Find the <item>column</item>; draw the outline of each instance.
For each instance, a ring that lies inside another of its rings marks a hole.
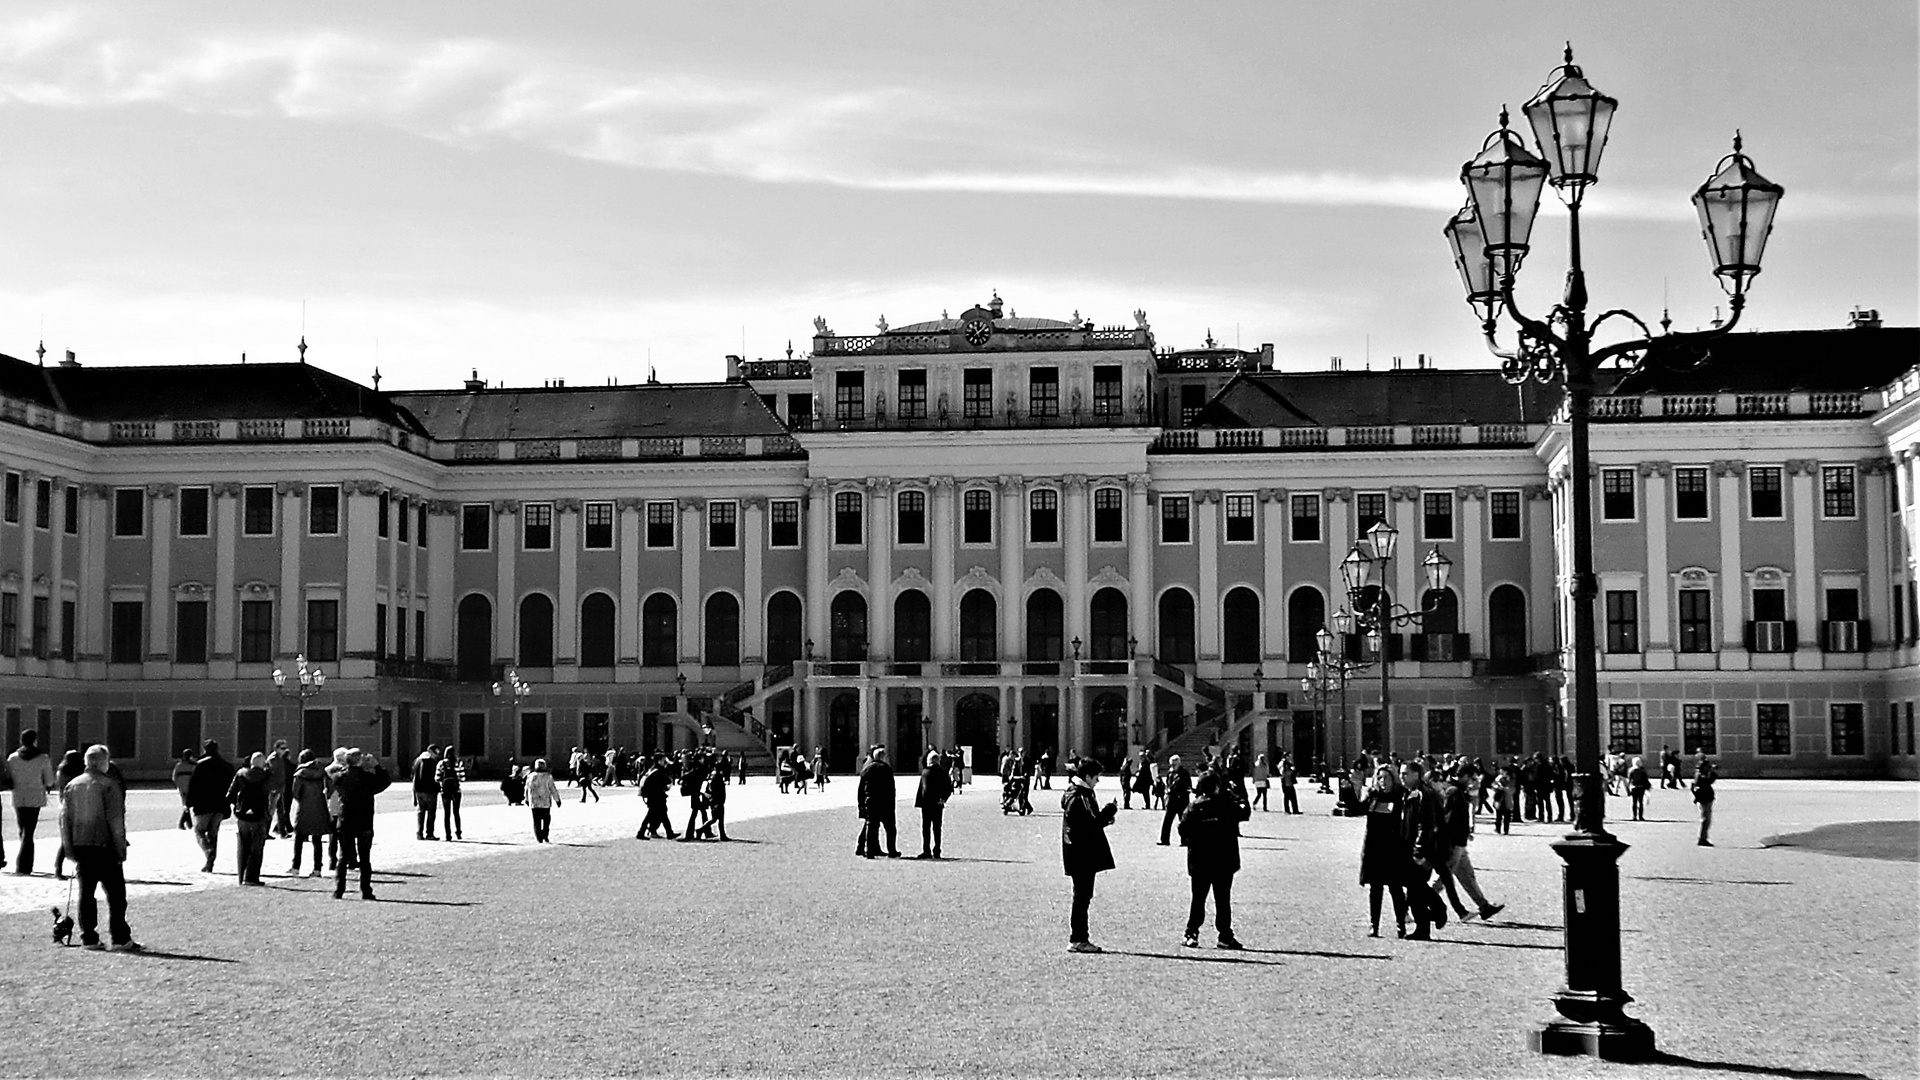
[[[236,558],[239,503],[243,489],[241,483],[229,481],[212,485],[215,578],[212,601],[212,629],[211,658],[218,662],[234,662],[237,658],[237,612],[239,603]]]
[[[1283,620],[1285,600],[1284,552],[1288,541],[1286,532],[1287,526],[1288,494],[1283,488],[1262,488],[1258,493],[1262,517],[1262,645],[1260,653],[1263,663],[1266,658],[1284,656],[1286,638]]]
[[[1203,663],[1217,663],[1221,655],[1218,568],[1221,539],[1220,512],[1221,492],[1217,489],[1199,489],[1194,492],[1195,514],[1193,539],[1198,552],[1198,578],[1196,604],[1196,659]]]
[[[503,499],[493,501],[494,525],[491,547],[496,563],[496,583],[494,613],[494,658],[497,663],[512,664],[517,660],[517,639],[515,633],[517,610],[516,570],[517,566],[519,500]]]
[[[558,560],[554,623],[555,651],[555,681],[574,682],[579,678],[577,621],[579,609],[578,582],[578,561],[580,548],[581,500],[577,498],[555,499],[556,537]]]
[[[1741,509],[1740,480],[1745,468],[1745,462],[1721,460],[1712,462],[1712,472],[1716,479],[1718,512],[1720,592],[1720,646],[1723,664],[1736,657],[1744,659],[1745,579],[1741,540]],[[1793,613],[1807,626],[1808,611],[1797,610]]]
[[[1088,482],[1084,475],[1074,474],[1063,477],[1064,499],[1062,531],[1066,595],[1063,599],[1065,610],[1064,632],[1066,640],[1090,640],[1088,584],[1088,558],[1091,541],[1088,500]]]
[[[619,564],[616,680],[623,682],[638,681],[640,676],[639,661],[639,558],[643,538],[642,525],[644,498],[624,497],[615,501],[618,518],[617,539]]]
[[[1797,612],[1816,612],[1817,587],[1820,567],[1816,561],[1815,532],[1820,507],[1815,486],[1818,475],[1819,462],[1811,459],[1793,459],[1786,462],[1791,501],[1788,512],[1792,525],[1793,558],[1792,575],[1794,596],[1793,605]],[[1862,603],[1866,604],[1867,596],[1862,596]]]
[[[1000,656],[1010,661],[1025,657],[1023,584],[1024,576],[1025,516],[1024,512],[1025,480],[1019,475],[1001,474],[997,481],[1001,498],[1000,530],[996,538],[999,542],[1001,593],[1001,629]]]
[[[174,532],[173,507],[177,486],[170,483],[148,484],[148,531],[150,560],[148,606],[149,631],[148,650],[145,659],[151,662],[163,662],[171,659],[170,630],[173,603],[171,557],[171,542]],[[32,547],[30,542],[24,545],[29,573]],[[23,577],[30,586],[31,578],[24,572]],[[23,528],[23,533],[30,537],[30,530]]]
[[[1341,563],[1353,546],[1352,487],[1336,487],[1323,489],[1322,500],[1327,559],[1328,616],[1338,609],[1348,606],[1344,583],[1340,570]]]
[[[1459,535],[1462,545],[1462,565],[1458,568],[1460,579],[1457,587],[1459,591],[1460,631],[1469,635],[1469,650],[1484,655],[1488,644],[1484,639],[1487,596],[1484,577],[1485,543],[1484,507],[1487,488],[1483,486],[1461,486],[1456,491],[1456,503],[1459,509]]]
[[[1130,516],[1128,531],[1130,602],[1129,606],[1130,634],[1145,645],[1150,656],[1158,653],[1152,635],[1154,598],[1151,557],[1158,540],[1149,509],[1149,476],[1145,472],[1127,476]]]
[[[892,551],[894,544],[895,521],[891,506],[891,481],[884,477],[868,477],[865,482],[869,545],[868,573],[869,579],[869,659],[890,658],[893,641],[892,616]]]
[[[350,480],[342,483],[341,488],[345,500],[346,578],[341,593],[343,641],[341,656],[342,667],[351,658],[372,656],[376,639],[376,574],[379,540],[377,530],[378,503],[385,486],[370,480]]]
[[[1554,504],[1549,485],[1541,484],[1525,488],[1530,567],[1528,626],[1528,652],[1534,654],[1553,652],[1556,640],[1553,597],[1556,586],[1553,508]]]
[[[280,575],[278,593],[280,602],[279,623],[280,655],[289,657],[304,654],[305,646],[302,631],[303,600],[304,596],[301,580],[301,560],[304,532],[303,508],[307,485],[298,481],[282,481],[277,484],[276,491],[279,501],[278,539],[280,546]]]
[[[1860,461],[1857,470],[1861,478],[1862,500],[1859,510],[1867,524],[1867,576],[1861,591],[1861,617],[1882,628],[1881,635],[1891,635],[1891,620],[1881,606],[1891,587],[1891,556],[1887,529],[1881,524],[1890,520],[1890,500],[1897,500],[1899,496],[1889,476],[1898,469],[1890,459],[1877,458]],[[1804,648],[1809,648],[1824,612],[1813,608],[1798,609],[1800,639]]]
[[[829,649],[829,601],[826,594],[829,577],[831,496],[828,483],[823,480],[809,480],[805,505],[808,535],[807,544],[808,577],[806,607],[809,640],[813,641],[816,654],[825,655]],[[817,734],[823,745],[826,732],[824,716],[815,709],[820,728]]]
[[[876,714],[878,708],[874,684],[869,679],[863,678],[858,683],[859,720],[858,724],[859,738],[858,753],[863,755],[868,747],[878,743],[890,744],[891,740],[881,736],[882,727]]]
[[[457,526],[460,505],[453,500],[436,499],[428,503],[428,548],[439,554],[428,559],[428,591],[426,656],[433,661],[450,664],[455,658],[455,624],[459,597],[455,595],[455,565],[459,549]]]
[[[679,514],[680,595],[679,618],[679,646],[682,669],[696,667],[703,662],[703,638],[701,632],[704,605],[702,595],[701,556],[706,540],[703,527],[704,502],[699,498],[683,497],[678,500]]]
[[[952,660],[956,655],[957,610],[954,597],[955,565],[954,482],[952,476],[929,477],[930,501],[930,537],[932,541],[932,656],[935,661]]]
[[[1024,745],[1025,724],[1024,717],[1019,716],[1017,707],[1018,703],[1012,685],[1002,684],[998,687],[999,699],[999,722],[1003,729],[1007,727],[1010,718],[1013,722],[1010,732],[1009,745],[1002,750]]]
[[[1394,527],[1400,532],[1393,564],[1394,577],[1389,587],[1392,591],[1392,601],[1415,610],[1423,606],[1424,578],[1417,571],[1425,554],[1420,526],[1420,488],[1409,486],[1394,486],[1389,491],[1389,511]],[[1418,632],[1418,626],[1402,627],[1402,632]]]
[[[1663,651],[1670,653],[1673,647],[1670,606],[1672,591],[1667,547],[1666,486],[1671,470],[1670,462],[1662,461],[1641,461],[1637,469],[1643,489],[1639,510],[1646,543],[1646,600],[1647,652]]]
[[[764,622],[766,599],[764,587],[764,556],[767,538],[766,514],[768,501],[767,496],[755,495],[742,500],[744,510],[741,543],[743,547],[743,597],[741,614],[742,662],[747,665],[761,665],[765,663],[765,635]]]

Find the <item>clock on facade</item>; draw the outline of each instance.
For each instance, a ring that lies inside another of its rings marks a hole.
[[[964,325],[964,337],[968,344],[977,347],[982,347],[989,341],[993,331],[992,323],[985,319],[975,319],[967,321]]]

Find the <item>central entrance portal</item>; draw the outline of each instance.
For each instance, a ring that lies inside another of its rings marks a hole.
[[[957,745],[972,747],[972,764],[976,776],[998,773],[1001,748],[998,742],[999,725],[998,702],[994,696],[976,693],[964,696],[955,705],[955,741]]]

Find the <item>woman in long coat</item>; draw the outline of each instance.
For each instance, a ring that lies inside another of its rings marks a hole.
[[[1102,771],[1097,759],[1086,758],[1081,761],[1062,796],[1062,848],[1064,872],[1073,882],[1069,952],[1100,953],[1102,949],[1090,941],[1087,923],[1096,874],[1115,868],[1115,863],[1105,831],[1117,815],[1117,806],[1110,800],[1104,808],[1097,806],[1096,787]]]
[[[1404,937],[1407,906],[1404,884],[1411,856],[1401,835],[1399,812],[1402,793],[1396,774],[1390,765],[1383,765],[1376,772],[1361,801],[1366,819],[1359,878],[1361,884],[1369,887],[1370,937],[1378,937],[1383,890],[1391,895],[1400,937]]]

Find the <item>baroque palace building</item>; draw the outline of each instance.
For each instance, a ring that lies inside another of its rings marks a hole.
[[[1277,371],[1272,349],[1159,349],[1143,311],[1129,327],[1014,316],[997,297],[958,316],[844,336],[817,318],[810,356],[727,363],[726,381],[693,384],[379,391],[301,363],[106,368],[0,358],[0,694],[9,746],[31,725],[56,749],[103,740],[134,775],[164,776],[171,756],[210,737],[229,747],[364,745],[407,757],[432,740],[488,766],[584,747],[670,748],[705,738],[768,765],[779,746],[821,747],[839,771],[875,742],[907,759],[929,745],[968,747],[983,770],[1009,745],[1104,757],[1230,742],[1307,759],[1373,750],[1505,754],[1567,750],[1568,445],[1556,388],[1508,386],[1495,370],[1440,370],[1421,359],[1383,371]],[[1698,351],[1666,346],[1595,401],[1594,455],[1604,741],[1629,751],[1715,754],[1731,775],[1915,776],[1920,623],[1913,536],[1920,443],[1920,334],[1858,311],[1844,329],[1737,334]],[[1401,533],[1388,594],[1435,614],[1382,643],[1392,687],[1390,716],[1380,716],[1380,657],[1363,637],[1339,641],[1359,670],[1344,695],[1307,696],[1300,685],[1331,612],[1348,603],[1338,566],[1356,538],[1384,519]],[[301,655],[329,677],[316,695],[285,697],[271,678]],[[1419,563],[1434,548],[1453,561],[1449,588],[1428,593]],[[516,699],[495,689],[509,665],[531,686]]]

